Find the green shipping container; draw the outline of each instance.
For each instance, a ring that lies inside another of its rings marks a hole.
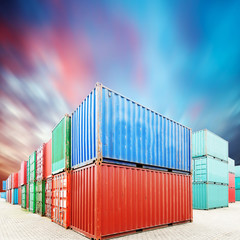
[[[235,166],[235,177],[240,177],[240,166]]]
[[[221,159],[214,158],[210,156],[203,156],[205,157],[194,158],[192,162],[193,168],[193,182],[207,182],[228,184],[229,180],[228,167],[228,162],[220,160]]]
[[[235,189],[240,189],[240,177],[235,177]]]
[[[201,130],[193,133],[192,136],[192,156],[193,158],[198,157],[209,155],[218,158],[222,160],[228,161],[228,142],[222,138],[213,133],[208,130],[204,129],[206,130]]]
[[[235,175],[235,160],[234,160],[230,158],[228,158],[228,170],[230,173],[234,173]]]
[[[29,157],[29,182],[32,182],[36,180],[36,151],[34,151]]]
[[[41,181],[36,182],[36,213],[37,213],[43,216],[45,215],[45,180]]]
[[[29,211],[33,212],[34,214],[36,210],[36,184],[37,183],[33,182],[29,184]]]
[[[235,201],[240,201],[240,189],[235,189]]]
[[[69,115],[65,115],[65,116],[52,131],[52,173],[55,174],[60,172],[71,168],[71,118]]]
[[[25,209],[26,209],[26,196],[27,198],[26,193],[26,185],[22,185],[21,188],[21,207]]]
[[[193,195],[193,208],[196,209],[210,209],[224,207],[228,207],[228,186],[226,185],[222,185],[210,183],[193,183],[193,189],[192,187]]]

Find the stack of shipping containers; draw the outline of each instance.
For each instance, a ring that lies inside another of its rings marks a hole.
[[[52,212],[51,217],[52,221],[66,228],[70,227],[71,201],[71,118],[69,115],[65,115],[63,119],[59,122],[52,132]]]
[[[215,134],[207,130],[202,130],[197,132],[193,133],[192,141],[193,173],[193,208],[198,209],[209,209],[223,207],[228,207],[228,176],[229,178],[228,169],[228,142]]]
[[[152,228],[164,225],[192,220],[191,134],[191,130],[148,109],[98,84],[95,88],[72,115],[72,169],[72,203],[71,228],[90,238],[100,239],[138,231],[143,229]]]
[[[7,181],[2,181],[2,188],[3,192],[1,192],[1,198],[6,199],[6,193],[7,185],[6,187]]]
[[[44,152],[45,144],[44,144],[38,148],[37,152],[36,171],[36,213],[40,214],[42,216],[46,215],[45,214],[45,163]]]
[[[18,204],[18,173],[13,173],[12,176],[12,188],[11,192],[12,190],[11,197],[12,195],[11,203],[14,204]]]
[[[21,205],[21,168],[18,172],[18,205]]]
[[[228,159],[228,163],[229,179],[229,190],[228,188],[229,194],[229,203],[234,203],[235,201],[235,161],[233,159],[229,158]]]
[[[20,168],[21,175],[20,179],[21,191],[21,207],[25,209],[27,208],[27,175],[28,177],[27,171],[27,167],[28,161],[22,161],[21,164],[21,170]]]
[[[235,199],[236,201],[240,201],[240,166],[235,166]]]
[[[29,194],[29,211],[35,213],[36,209],[36,151],[34,151],[29,157],[28,164],[29,168],[28,166],[29,175],[28,173],[29,179],[29,190],[28,188]]]
[[[12,202],[12,198],[11,193],[12,195],[12,189],[11,191],[12,187],[12,174],[10,174],[7,180],[7,188],[6,199],[8,203],[11,203]]]
[[[50,218],[51,218],[52,194],[52,140],[50,139],[44,146],[44,154],[43,152],[44,159],[45,169],[44,167],[45,181],[45,215]]]

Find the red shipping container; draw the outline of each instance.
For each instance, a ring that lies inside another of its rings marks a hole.
[[[107,164],[102,164],[96,161],[96,164],[92,164],[72,171],[72,204],[71,225],[72,229],[76,230],[90,238],[99,239],[113,237],[124,234],[139,231],[137,230],[147,229],[179,222],[192,221],[192,176],[183,174],[172,173],[154,170],[124,166]]]
[[[45,190],[45,215],[50,218],[51,218],[51,214],[52,200],[52,177],[50,177],[46,179]]]
[[[29,209],[29,184],[27,184],[26,187],[26,209]]]
[[[13,173],[12,176],[12,190],[14,188],[18,188],[18,173]]]
[[[22,161],[21,163],[21,167],[20,171],[21,171],[20,181],[20,185],[26,185],[27,183],[27,161]]]
[[[47,178],[52,176],[52,140],[50,139],[44,146],[44,152],[43,157],[44,155],[45,171],[45,176],[43,177]]]
[[[53,175],[52,180],[52,208],[51,217],[52,221],[66,228],[70,226],[71,215],[70,217],[71,211],[71,173],[69,172],[62,172],[62,173],[55,175]]]
[[[229,203],[235,203],[235,188],[229,188]]]
[[[21,205],[21,185],[18,189],[18,205],[22,206]]]
[[[10,203],[12,202],[12,190],[8,190],[7,193],[7,202]]]
[[[18,172],[18,189],[21,185],[21,168]]]
[[[44,145],[46,144],[44,144],[38,148],[37,151],[36,168],[36,177],[37,181],[43,181],[41,180],[45,179],[45,166],[44,159],[43,154],[44,156]]]
[[[229,187],[231,188],[235,188],[235,174],[234,173],[230,173],[229,171]]]

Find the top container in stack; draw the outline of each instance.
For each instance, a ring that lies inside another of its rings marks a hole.
[[[188,128],[161,115],[99,84],[97,84],[95,88],[86,98],[72,115],[72,167],[77,168],[92,163],[97,158],[104,162],[137,166],[150,166],[191,173],[191,129]]]

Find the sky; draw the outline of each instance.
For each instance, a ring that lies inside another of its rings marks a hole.
[[[240,164],[240,16],[240,1],[234,1],[123,1],[63,1],[47,0],[37,1],[31,0],[22,1],[2,1],[0,9],[0,181],[7,178],[10,173],[19,171],[21,161],[28,160],[28,156],[43,143],[51,139],[51,131],[64,115],[73,111],[95,86],[96,82],[100,82],[112,89],[168,117],[189,127],[194,131],[207,128],[229,141],[229,156]]]

